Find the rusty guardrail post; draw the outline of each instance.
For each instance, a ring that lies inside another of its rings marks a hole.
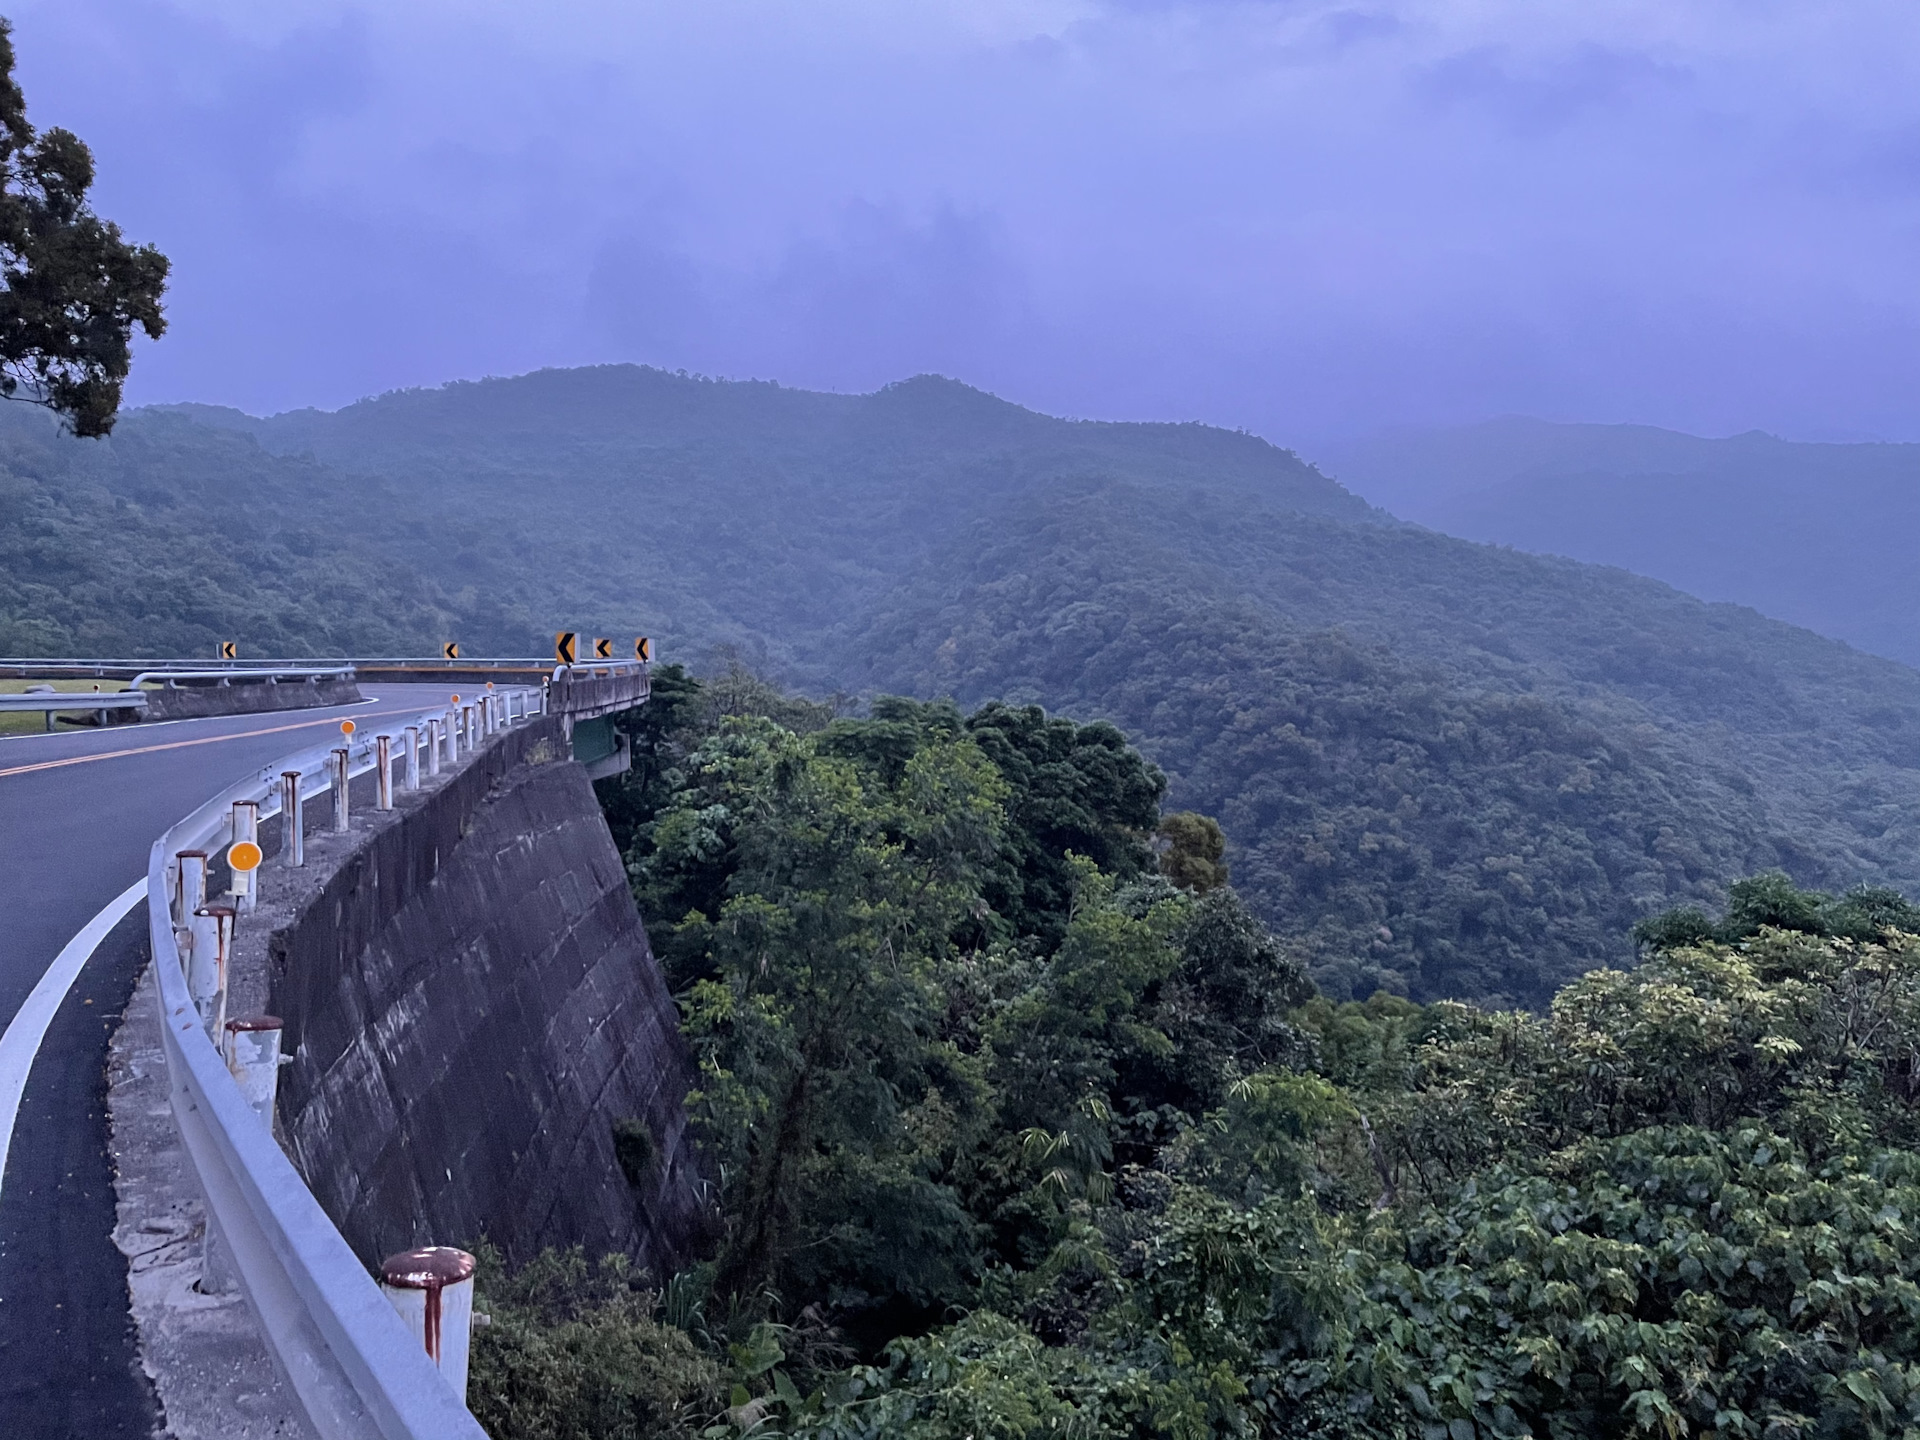
[[[380,811],[390,811],[394,808],[393,799],[391,739],[389,735],[382,733],[375,738],[376,758],[376,809]]]
[[[207,852],[199,850],[178,851],[175,857],[175,885],[173,899],[173,918],[176,929],[187,926],[195,912],[206,903]]]
[[[228,966],[236,913],[233,907],[222,905],[203,905],[194,912],[190,926],[190,942],[188,984],[203,1025],[216,1030],[224,1018]]]
[[[404,732],[405,747],[404,758],[404,789],[410,792],[418,789],[420,785],[420,731],[418,726],[407,726]]]
[[[281,772],[281,808],[283,832],[282,852],[283,862],[289,869],[304,866],[304,804],[301,792],[301,771],[290,770]]]
[[[235,800],[232,806],[230,829],[230,846],[243,842],[258,843],[258,803],[250,800]],[[254,880],[252,872],[233,867],[230,871],[229,891],[237,912],[251,912],[256,904]]]
[[[331,787],[333,803],[332,830],[336,833],[346,833],[349,828],[349,773],[350,751],[346,748],[336,748],[331,752],[332,764]]]
[[[276,1016],[260,1015],[227,1020],[223,1028],[221,1053],[234,1080],[247,1102],[272,1129],[284,1023]]]
[[[473,1307],[475,1258],[467,1252],[450,1247],[431,1246],[390,1256],[381,1267],[382,1291],[423,1346],[458,1399],[465,1404]]]

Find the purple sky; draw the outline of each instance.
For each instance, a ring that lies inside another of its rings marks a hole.
[[[934,369],[1052,412],[1122,418],[1202,418],[1299,446],[1381,426],[1525,412],[1555,419],[1648,422],[1717,435],[1757,427],[1801,438],[1920,438],[1920,9],[1907,0],[1561,0],[1387,0],[1383,3],[911,0],[10,0],[32,119],[76,129],[97,152],[100,209],[173,256],[172,333],[139,357],[131,399],[225,402],[256,411],[341,403],[396,386],[615,359],[847,391]]]

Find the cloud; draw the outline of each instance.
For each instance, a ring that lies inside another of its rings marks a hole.
[[[1802,7],[1752,0],[1542,6],[1531,0],[1132,0],[1128,3],[844,0],[288,0],[16,0],[13,13],[32,114],[79,130],[99,154],[103,209],[175,257],[174,333],[141,356],[134,393],[279,408],[467,375],[622,358],[851,390],[931,368],[1067,413],[1207,418],[1298,442],[1381,424],[1514,412],[1793,434],[1920,437],[1920,93],[1920,11],[1880,0]]]

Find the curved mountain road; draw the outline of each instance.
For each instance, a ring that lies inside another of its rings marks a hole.
[[[135,904],[88,959],[49,1025],[27,1077],[0,1181],[0,1436],[148,1437],[159,1412],[139,1367],[128,1306],[125,1260],[111,1240],[115,1209],[105,1118],[107,1042],[147,956],[145,906]],[[364,685],[361,705],[0,739],[0,1032],[4,1032],[61,951],[92,919],[145,874],[150,845],[164,830],[232,781],[320,740],[345,717],[364,722],[442,707],[448,693],[438,685]]]

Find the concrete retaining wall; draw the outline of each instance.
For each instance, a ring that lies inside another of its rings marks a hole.
[[[147,690],[146,720],[152,721],[262,713],[356,703],[363,698],[354,680],[323,680],[312,683],[292,680],[279,683],[249,682],[227,685],[191,685]]]
[[[268,944],[268,1009],[284,1018],[291,1063],[283,1072],[277,1113],[284,1143],[326,1211],[366,1262],[417,1244],[493,1240],[516,1262],[550,1245],[630,1252],[662,1279],[681,1265],[706,1221],[682,1106],[694,1073],[617,853],[584,772],[566,756],[561,723],[550,718],[499,736],[468,768],[367,840]]]

